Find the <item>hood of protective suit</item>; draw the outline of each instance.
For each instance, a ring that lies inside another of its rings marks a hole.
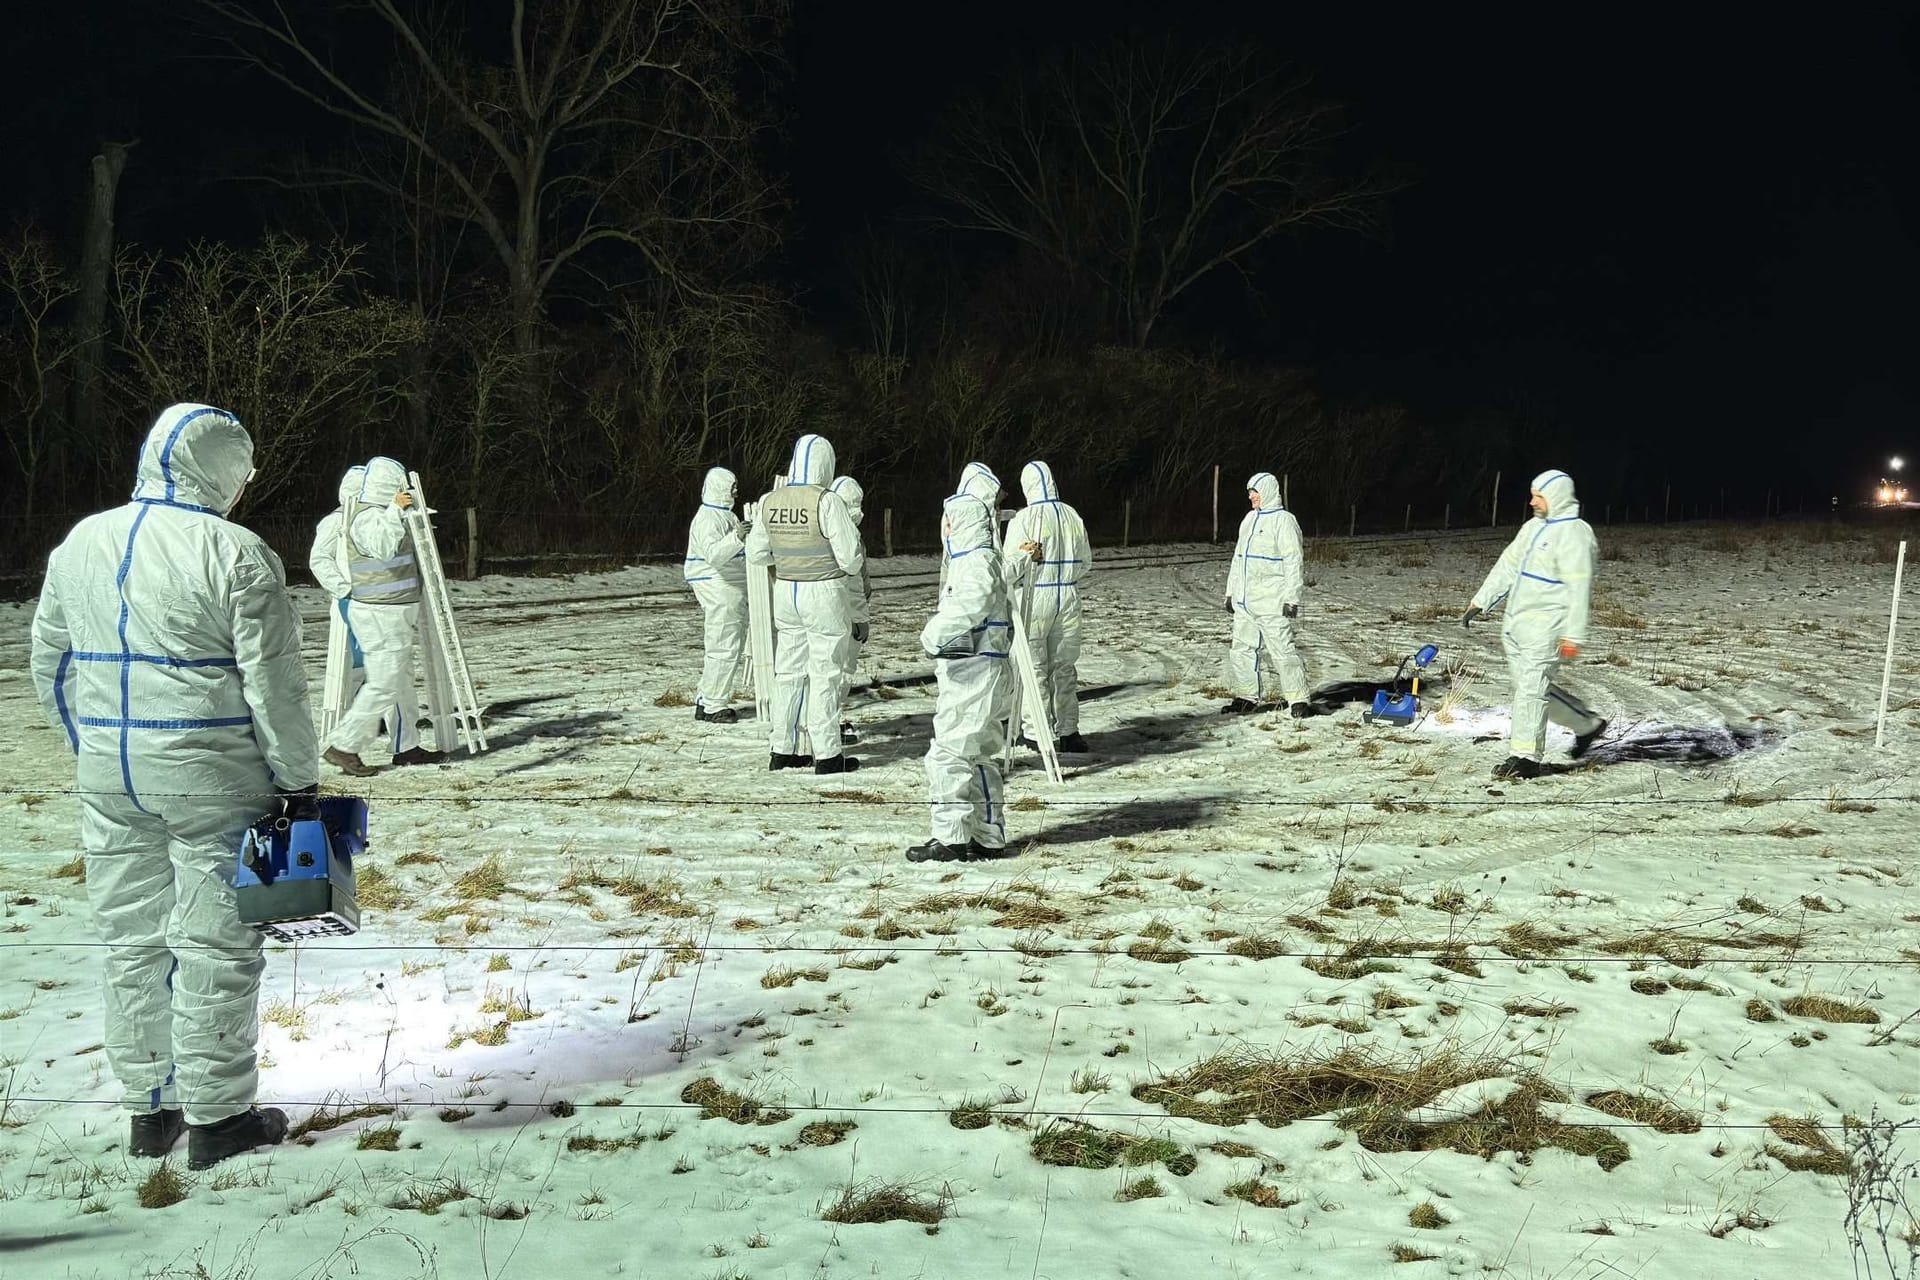
[[[1573,480],[1564,471],[1550,470],[1541,473],[1531,481],[1531,490],[1542,494],[1547,503],[1546,519],[1562,519],[1578,517],[1580,513]]]
[[[205,507],[224,516],[236,502],[253,469],[253,441],[238,419],[227,411],[201,404],[185,403],[170,406],[158,415],[142,449],[133,497]]]
[[[359,501],[377,506],[390,505],[397,494],[408,486],[408,472],[402,464],[390,458],[376,457],[367,463],[358,496]]]
[[[834,480],[829,487],[831,492],[840,497],[850,517],[856,526],[862,523],[863,515],[864,490],[857,480],[850,476],[840,476]]]
[[[1026,464],[1021,470],[1021,487],[1028,503],[1059,499],[1060,494],[1050,467],[1046,462],[1036,460]]]
[[[737,483],[735,474],[728,469],[714,466],[707,472],[702,485],[701,498],[702,504],[731,509],[737,497]]]
[[[985,502],[972,495],[958,494],[944,501],[943,518],[948,560],[970,551],[991,546],[991,513]]]
[[[338,499],[343,505],[358,496],[364,480],[366,469],[365,465],[355,465],[347,470],[342,476],[337,492]]]
[[[1281,505],[1281,491],[1279,482],[1273,474],[1268,472],[1259,472],[1250,477],[1246,485],[1247,490],[1257,493],[1261,499],[1261,510],[1265,511],[1278,510]]]
[[[970,495],[977,498],[991,510],[997,502],[1002,486],[997,476],[986,464],[977,461],[967,463],[962,471],[956,495]]]
[[[833,447],[824,437],[810,433],[796,440],[787,480],[792,484],[806,484],[824,487],[829,486],[835,477],[836,456]]]

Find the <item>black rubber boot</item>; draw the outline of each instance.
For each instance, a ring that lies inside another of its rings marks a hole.
[[[823,759],[815,760],[814,771],[817,775],[827,775],[849,773],[857,770],[861,764],[858,759],[841,754]]]
[[[1259,710],[1259,704],[1248,699],[1236,697],[1221,708],[1221,713],[1229,715],[1251,714]]]
[[[1311,704],[1305,701],[1298,701],[1291,704],[1290,712],[1293,719],[1304,719],[1312,716],[1312,709]]]
[[[1510,756],[1494,768],[1492,775],[1495,779],[1532,779],[1541,776],[1542,768],[1539,762],[1524,757]]]
[[[1016,850],[1010,846],[987,846],[976,840],[968,842],[968,860],[975,861],[996,860],[1010,858],[1016,855]]]
[[[1602,718],[1597,724],[1595,728],[1587,733],[1576,736],[1569,754],[1571,759],[1579,759],[1585,756],[1592,746],[1606,732],[1610,722]]]
[[[813,758],[808,755],[790,755],[778,753],[771,753],[769,771],[793,768],[803,768],[813,763]]]
[[[277,1145],[285,1139],[288,1131],[287,1115],[278,1108],[255,1108],[212,1124],[188,1126],[189,1169],[197,1171],[206,1169],[233,1156],[240,1155],[259,1147]]]
[[[448,753],[441,751],[436,751],[417,746],[396,754],[391,762],[396,766],[407,766],[437,764],[444,763]]]
[[[723,708],[717,711],[710,712],[700,706],[696,706],[695,711],[695,721],[719,724],[732,724],[738,722],[738,712],[732,708]]]
[[[135,1157],[158,1158],[167,1155],[177,1143],[185,1127],[183,1111],[174,1108],[131,1117],[129,1154]]]
[[[914,863],[933,861],[948,862],[970,860],[970,846],[957,848],[945,844],[939,840],[930,838],[922,844],[910,847],[906,852],[907,859]]]
[[[1055,743],[1057,753],[1080,754],[1088,753],[1090,749],[1081,733],[1075,732],[1061,738]]]

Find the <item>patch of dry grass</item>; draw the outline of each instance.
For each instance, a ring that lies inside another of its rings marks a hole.
[[[1103,1169],[1116,1166],[1133,1167],[1161,1164],[1175,1175],[1184,1177],[1197,1167],[1197,1159],[1169,1139],[1135,1137],[1098,1128],[1078,1121],[1056,1120],[1048,1124],[1031,1140],[1030,1149],[1037,1160],[1047,1165],[1093,1169]]]
[[[953,1212],[954,1198],[950,1186],[944,1184],[936,1191],[926,1191],[912,1183],[871,1180],[844,1188],[836,1201],[821,1213],[822,1220],[845,1225],[908,1221],[925,1226],[930,1234],[937,1231],[938,1224]]]
[[[1804,1171],[1837,1176],[1846,1176],[1852,1172],[1852,1160],[1834,1145],[1816,1118],[1773,1114],[1766,1119],[1767,1126],[1789,1146],[1771,1142],[1765,1144],[1766,1153],[1790,1171]]]
[[[1287,1197],[1274,1185],[1264,1182],[1258,1178],[1251,1177],[1230,1184],[1223,1189],[1223,1195],[1258,1207],[1272,1209],[1284,1209],[1300,1202],[1298,1197]]]
[[[171,1159],[164,1159],[139,1185],[136,1192],[137,1203],[144,1209],[163,1209],[179,1203],[187,1198],[187,1183]]]
[[[1247,1048],[1216,1055],[1182,1071],[1137,1085],[1131,1092],[1136,1100],[1164,1107],[1173,1116],[1230,1126],[1252,1119],[1272,1127],[1360,1106],[1377,1105],[1406,1110],[1422,1106],[1450,1088],[1501,1074],[1505,1063],[1492,1057],[1471,1056],[1447,1046],[1422,1055],[1395,1056],[1367,1047],[1345,1047],[1335,1052],[1276,1053]]]
[[[1666,1101],[1620,1090],[1609,1090],[1596,1093],[1587,1098],[1586,1105],[1609,1115],[1643,1125],[1667,1134],[1689,1134],[1701,1131],[1700,1114],[1676,1107]]]
[[[726,1089],[710,1077],[704,1077],[687,1085],[680,1094],[681,1101],[702,1106],[701,1119],[723,1119],[739,1125],[769,1125],[781,1123],[791,1118],[791,1112],[777,1108],[766,1108],[759,1102],[743,1094]]]
[[[1879,1013],[1866,1005],[1842,1000],[1836,997],[1818,994],[1803,994],[1780,1001],[1780,1008],[1790,1015],[1812,1018],[1831,1023],[1876,1024],[1880,1021]]]

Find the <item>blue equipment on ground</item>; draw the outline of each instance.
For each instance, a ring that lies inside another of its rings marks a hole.
[[[366,849],[368,804],[360,797],[330,796],[318,799],[319,819],[290,820],[282,813],[270,814],[246,830],[238,855],[235,883],[241,922],[283,942],[354,934],[360,924],[352,860]]]
[[[1391,690],[1383,689],[1376,693],[1370,710],[1363,714],[1363,722],[1370,724],[1383,722],[1410,726],[1419,716],[1419,676],[1438,656],[1437,646],[1429,644],[1402,660],[1394,678]],[[1414,667],[1410,688],[1402,690],[1409,663]]]

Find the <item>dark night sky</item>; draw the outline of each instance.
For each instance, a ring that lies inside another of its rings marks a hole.
[[[835,322],[831,277],[838,245],[913,199],[890,165],[961,92],[992,83],[1015,52],[1168,29],[1248,40],[1313,75],[1319,93],[1348,105],[1346,156],[1406,177],[1381,240],[1317,236],[1274,255],[1254,301],[1236,286],[1208,291],[1180,322],[1238,354],[1307,362],[1337,393],[1404,398],[1425,421],[1452,422],[1477,406],[1525,403],[1555,432],[1660,438],[1679,455],[1760,454],[1842,475],[1871,467],[1888,448],[1919,450],[1913,354],[1920,341],[1920,208],[1911,145],[1920,110],[1920,22],[1892,6],[1764,19],[1753,9],[1719,15],[1531,8],[1503,16],[1443,8],[1203,3],[801,0],[793,40],[785,140],[777,158],[796,201],[785,266],[805,302]],[[124,185],[122,234],[159,245],[201,235],[248,236],[260,219],[245,186],[221,179],[261,171],[292,129],[312,135],[315,122],[276,89],[199,59],[176,21],[183,2],[77,0],[12,29],[12,73],[0,91],[13,157],[0,225],[29,220],[70,233],[92,143],[117,131],[143,138]]]

